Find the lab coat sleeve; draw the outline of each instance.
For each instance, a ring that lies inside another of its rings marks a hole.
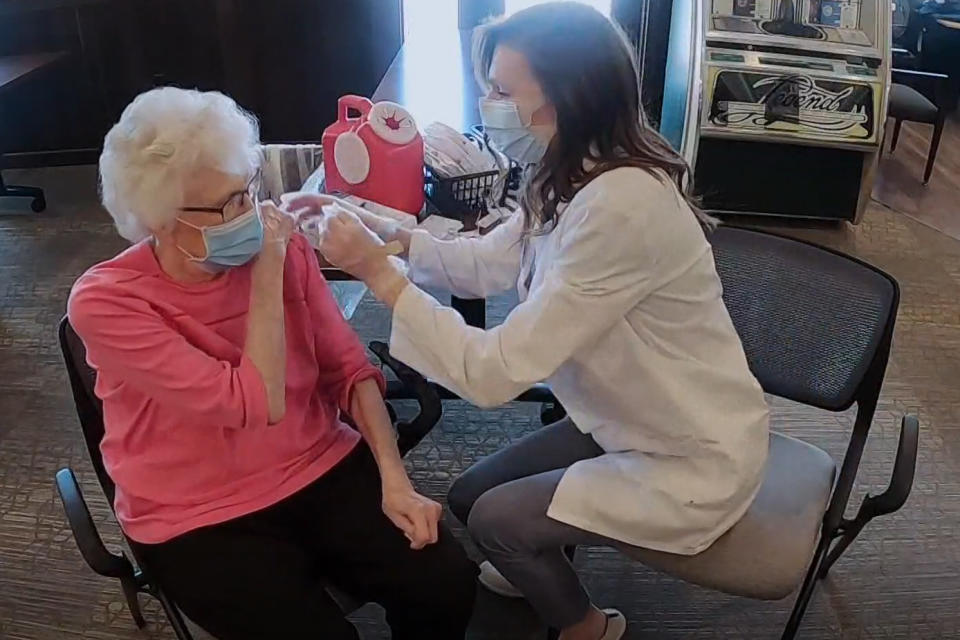
[[[480,407],[493,407],[509,401],[533,384],[549,378],[563,363],[591,345],[619,321],[649,293],[653,285],[657,259],[655,251],[644,246],[643,215],[598,209],[578,212],[574,225],[566,231],[556,263],[537,267],[548,270],[541,285],[497,327],[486,331],[466,325],[456,311],[445,307],[417,287],[409,285],[401,295],[394,310],[391,349],[394,356]]]
[[[516,212],[505,222],[488,234],[478,238],[437,239],[424,230],[415,230],[412,235],[409,254],[410,278],[420,286],[441,288],[463,298],[484,298],[504,292],[517,285],[522,255],[521,241],[523,216]]]

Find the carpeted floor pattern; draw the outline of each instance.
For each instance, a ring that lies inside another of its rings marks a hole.
[[[72,281],[88,266],[124,247],[97,203],[92,166],[8,173],[8,181],[42,185],[48,190],[49,211],[0,217],[0,639],[24,640],[173,638],[157,604],[144,598],[149,627],[140,633],[127,614],[117,582],[93,575],[83,563],[67,527],[53,487],[53,473],[67,465],[77,470],[101,531],[114,548],[119,547],[119,533],[88,464],[54,334]],[[960,638],[960,551],[957,542],[960,501],[960,242],[886,208],[872,205],[861,226],[790,227],[785,232],[847,251],[892,273],[902,284],[903,298],[888,375],[852,504],[885,486],[895,448],[900,414],[919,413],[922,428],[920,458],[913,496],[901,512],[871,524],[817,590],[801,631],[800,638],[885,639]],[[577,565],[597,602],[622,609],[630,622],[627,639],[777,638],[793,601],[757,602],[712,593],[648,570],[607,549],[586,549],[578,555]],[[464,467],[538,426],[537,407],[517,405],[486,412],[458,403],[447,403],[442,424],[407,458],[414,481],[427,493],[441,499],[451,481]],[[526,604],[481,593],[469,636],[473,640],[523,640],[543,637],[543,630]],[[775,427],[823,447],[840,461],[853,414],[831,414],[775,400]],[[386,336],[389,317],[378,303],[366,299],[355,316],[355,326],[365,341]],[[389,637],[378,608],[369,604],[353,616],[366,640]],[[511,299],[492,301],[489,315],[496,322],[509,310]]]

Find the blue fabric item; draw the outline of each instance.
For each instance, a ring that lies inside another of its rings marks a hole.
[[[181,222],[197,229],[201,232],[207,251],[205,258],[191,258],[212,271],[218,272],[247,263],[261,251],[263,240],[263,225],[260,215],[259,206],[255,204],[249,211],[225,223],[213,226],[199,227],[183,220]]]

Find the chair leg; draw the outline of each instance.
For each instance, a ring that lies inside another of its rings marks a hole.
[[[30,187],[10,185],[6,184],[3,180],[2,172],[0,172],[0,197],[23,197],[32,198],[31,209],[36,212],[43,211],[46,207],[46,202],[44,193],[41,189],[34,187]]]
[[[192,634],[190,633],[180,612],[177,608],[168,598],[164,592],[160,590],[156,590],[154,594],[161,604],[168,618],[178,640],[193,640]]]
[[[830,536],[822,531],[821,538],[799,592],[793,609],[780,640],[791,640],[795,637],[816,585],[818,573],[826,552],[829,547]]]
[[[890,153],[894,152],[897,146],[902,124],[902,120],[895,120],[894,129],[890,149]]]
[[[923,184],[928,184],[932,172],[939,146],[944,126],[945,118],[941,115],[935,124],[933,135],[931,141],[928,157],[925,169]]]
[[[136,582],[133,575],[121,577],[121,586],[131,615],[136,625],[139,629],[143,629],[146,625],[138,599],[139,587]]]
[[[868,521],[862,522],[850,522],[838,540],[829,551],[818,572],[818,578],[822,579],[826,578],[830,569],[855,539]]]

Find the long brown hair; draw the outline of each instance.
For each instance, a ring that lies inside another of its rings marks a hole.
[[[710,220],[701,214],[690,194],[690,168],[686,162],[648,123],[641,106],[637,67],[633,50],[623,32],[601,13],[585,5],[572,2],[550,2],[520,11],[508,18],[496,20],[477,27],[473,41],[474,74],[481,87],[489,86],[488,75],[494,53],[499,44],[506,45],[524,55],[545,96],[556,110],[557,130],[541,162],[528,171],[521,192],[521,205],[524,211],[526,233],[547,232],[557,222],[559,204],[569,202],[579,189],[606,171],[627,166],[643,168],[661,179],[669,179],[705,224]]]

